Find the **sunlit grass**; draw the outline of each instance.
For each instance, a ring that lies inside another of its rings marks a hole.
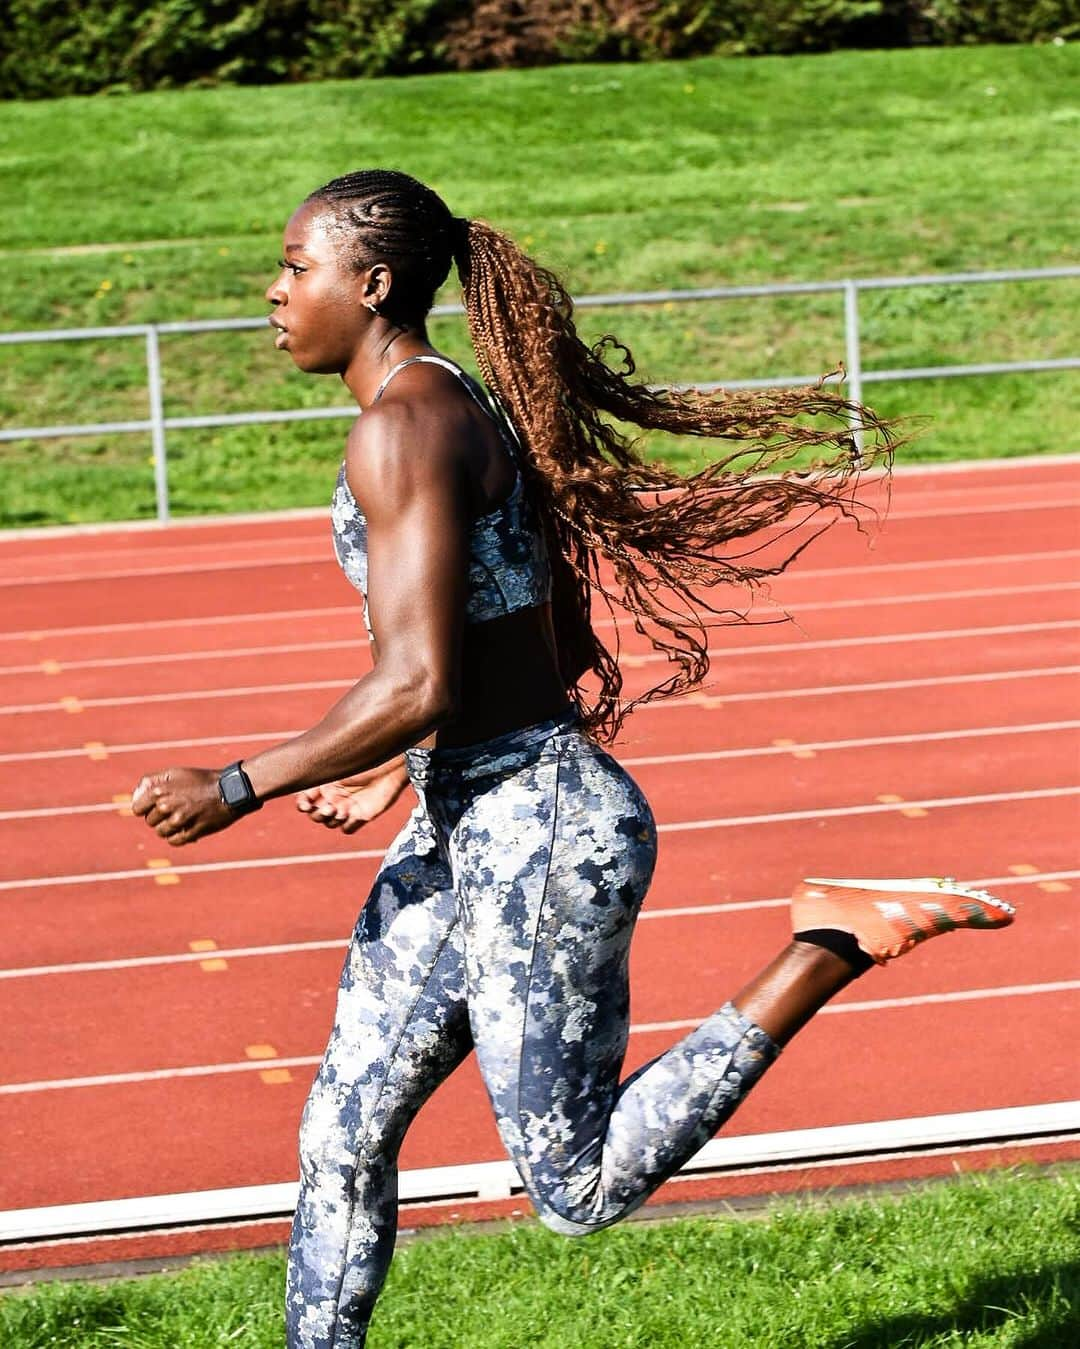
[[[7,275],[0,325],[10,329],[263,314],[282,224],[297,199],[332,175],[373,161],[410,170],[440,188],[455,211],[489,217],[566,276],[576,293],[1051,265],[1075,260],[1070,131],[1080,119],[1075,46],[833,53],[823,56],[566,68],[6,104],[0,128],[0,236]],[[839,294],[580,311],[586,336],[614,329],[632,345],[642,377],[659,382],[818,375],[845,358]],[[867,369],[1077,355],[1077,281],[870,292],[861,299],[861,330]],[[928,413],[930,429],[906,454],[925,459],[1073,449],[1080,383],[1073,373],[866,386],[865,397],[894,413]],[[331,424],[171,434],[178,512],[318,504],[325,500],[325,467],[339,456],[344,426]],[[143,343],[127,340],[0,348],[0,426],[146,418]],[[105,447],[81,440],[0,444],[0,525],[149,514],[153,510],[149,473],[101,471],[108,461],[146,460],[112,436]],[[301,377],[262,332],[163,338],[166,410],[171,416],[342,403],[338,382]],[[461,321],[440,320],[434,336],[452,355],[470,359]],[[684,463],[685,447],[658,445],[656,451]],[[189,490],[184,462],[200,464]]]
[[[369,1349],[733,1349],[990,1349],[1070,1349],[1080,1342],[1080,1174],[1074,1169],[1057,1176],[1006,1174],[935,1186],[900,1199],[870,1198],[822,1209],[788,1204],[763,1222],[705,1218],[627,1225],[572,1243],[528,1223],[491,1236],[448,1231],[399,1250],[369,1338]],[[249,1256],[200,1263],[177,1273],[106,1285],[44,1285],[28,1294],[0,1298],[0,1336],[6,1349],[113,1349],[120,1344],[135,1349],[282,1349],[283,1257]]]

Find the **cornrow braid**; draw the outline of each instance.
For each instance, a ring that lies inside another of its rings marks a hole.
[[[378,262],[392,263],[395,285],[390,304],[403,318],[424,314],[431,308],[435,293],[448,276],[455,247],[461,242],[461,222],[455,219],[437,193],[411,176],[391,170],[370,170],[351,173],[330,181],[307,198],[334,207],[353,267],[359,271]]]
[[[708,632],[716,625],[747,621],[746,610],[711,598],[718,585],[757,588],[781,571],[827,526],[843,516],[861,523],[857,489],[864,468],[889,469],[897,439],[890,424],[819,383],[808,388],[733,393],[655,388],[634,380],[635,366],[630,351],[609,334],[590,348],[577,336],[570,297],[557,277],[525,255],[509,237],[481,221],[455,219],[435,192],[402,173],[371,171],[341,177],[311,195],[342,210],[356,267],[392,262],[396,286],[414,317],[426,313],[453,260],[457,262],[472,343],[482,376],[511,421],[523,447],[522,470],[546,534],[553,575],[552,609],[562,676],[587,728],[601,740],[612,741],[632,707],[699,687],[709,671]],[[622,425],[737,442],[730,451],[690,476],[644,458]],[[634,701],[625,701],[618,661],[620,615],[670,663],[667,676]],[[616,621],[612,651],[599,638],[592,618],[598,596]]]

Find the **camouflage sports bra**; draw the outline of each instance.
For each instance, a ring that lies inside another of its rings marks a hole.
[[[469,571],[465,615],[467,624],[480,623],[523,609],[538,606],[550,599],[551,574],[543,536],[526,497],[519,467],[511,493],[496,508],[471,522],[469,540]],[[370,633],[367,607],[367,523],[349,487],[343,461],[331,507],[332,532],[336,556],[348,580],[364,595],[364,619]],[[383,379],[372,402],[377,401],[397,372],[416,362],[437,364],[456,375],[470,395],[496,423],[502,439],[517,468],[517,444],[511,427],[499,409],[488,401],[482,389],[465,371],[442,357],[418,355],[398,363]]]

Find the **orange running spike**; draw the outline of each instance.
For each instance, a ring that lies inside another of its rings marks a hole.
[[[966,888],[947,878],[883,879],[838,879],[810,878],[798,885],[792,898],[793,930],[832,929],[852,933],[861,949],[879,965],[901,955],[932,936],[962,928],[998,928],[1011,924],[1016,909],[985,891]]]

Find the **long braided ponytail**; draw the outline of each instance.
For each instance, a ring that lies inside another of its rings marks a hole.
[[[709,670],[708,629],[746,619],[742,611],[705,594],[721,583],[753,588],[783,570],[826,525],[841,516],[859,520],[856,486],[865,467],[889,468],[895,442],[893,430],[870,410],[821,387],[707,395],[694,390],[657,389],[631,379],[635,367],[629,350],[609,335],[590,348],[576,333],[571,299],[556,276],[527,257],[509,237],[481,221],[454,218],[436,193],[404,174],[376,170],[335,180],[312,197],[340,205],[358,268],[383,260],[394,267],[395,289],[416,318],[426,314],[454,259],[461,280],[470,334],[481,375],[506,412],[523,446],[523,471],[546,534],[553,570],[553,616],[563,677],[587,727],[601,739],[612,740],[633,705],[693,689]],[[630,704],[623,699],[617,627],[613,653],[597,635],[591,610],[598,595],[616,620],[622,612],[674,668],[657,685]],[[729,452],[689,477],[643,458],[620,424],[738,442]],[[721,552],[728,545],[772,529],[769,549],[756,540],[745,550]],[[861,428],[862,449],[857,448],[853,424]]]

